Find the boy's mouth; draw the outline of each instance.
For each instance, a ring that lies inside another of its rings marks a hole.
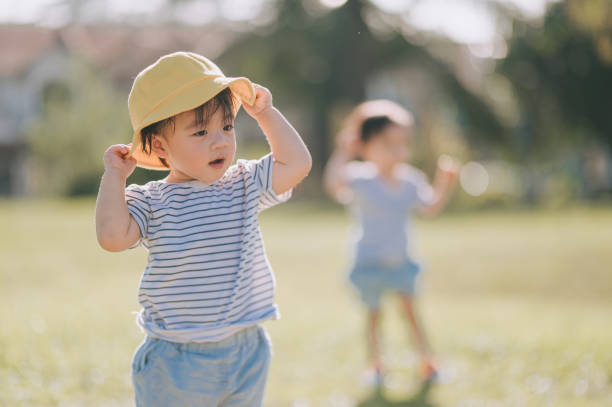
[[[223,167],[225,160],[224,158],[219,158],[209,162],[209,165],[215,169],[219,169]]]

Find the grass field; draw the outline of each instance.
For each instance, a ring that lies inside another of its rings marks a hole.
[[[417,378],[416,357],[394,297],[384,303],[384,356],[389,369],[383,396],[374,395],[359,382],[364,361],[362,311],[344,277],[347,217],[338,209],[287,204],[262,215],[262,226],[269,256],[278,280],[277,299],[283,319],[266,323],[273,339],[275,355],[269,378],[266,406],[370,406],[612,406],[612,208],[501,213],[495,212],[450,215],[417,223],[417,251],[426,269],[421,282],[420,308],[441,368],[441,383],[423,388]],[[129,372],[132,353],[142,338],[131,312],[138,310],[135,291],[147,257],[141,248],[117,254],[104,252],[96,244],[93,223],[93,200],[42,202],[0,201],[0,223],[4,232],[0,237],[0,406],[130,406],[132,394]]]

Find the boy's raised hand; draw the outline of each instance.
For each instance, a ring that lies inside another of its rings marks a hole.
[[[272,95],[270,91],[266,88],[257,84],[253,84],[255,90],[256,98],[252,106],[247,104],[248,103],[243,103],[243,106],[246,112],[251,116],[256,119],[259,114],[260,114],[272,106]]]
[[[453,188],[458,178],[459,170],[459,165],[456,160],[447,155],[441,155],[438,160],[438,164],[433,184],[434,190],[434,198],[430,204],[420,210],[420,214],[427,216],[435,216],[445,207],[450,197]]]
[[[345,155],[349,159],[353,159],[357,157],[360,149],[362,145],[359,139],[358,135],[348,131],[344,131],[339,134],[336,141],[337,145],[337,150]]]
[[[106,172],[112,171],[117,173],[126,179],[135,169],[137,162],[134,157],[127,157],[131,147],[130,145],[119,144],[115,145],[111,145],[105,152],[103,158]]]
[[[256,98],[252,105],[243,104],[245,111],[256,120],[269,142],[274,161],[274,167],[271,186],[276,194],[280,194],[289,190],[299,183],[310,171],[312,164],[310,153],[298,133],[282,114],[273,106],[271,92],[264,87],[254,84]]]
[[[437,171],[439,176],[443,177],[445,181],[449,184],[453,183],[457,180],[459,172],[459,165],[456,160],[449,156],[444,154],[439,157],[438,162],[438,166]]]

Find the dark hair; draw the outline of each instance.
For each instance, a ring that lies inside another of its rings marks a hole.
[[[395,124],[388,116],[382,115],[380,116],[375,116],[367,118],[362,124],[361,129],[360,138],[361,142],[366,143],[372,139],[376,135],[381,133],[384,129],[390,125]]]
[[[210,119],[220,107],[222,110],[224,123],[231,123],[234,119],[234,105],[235,97],[229,88],[225,88],[215,96],[203,104],[192,110],[195,112],[195,121],[197,126],[206,125]],[[142,151],[150,155],[152,148],[152,139],[154,134],[161,134],[168,125],[172,125],[174,131],[175,119],[176,115],[151,124],[145,127],[140,131]],[[170,168],[165,159],[158,158],[165,167]]]

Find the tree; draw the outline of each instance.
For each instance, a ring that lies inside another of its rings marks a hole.
[[[311,142],[316,167],[321,168],[329,154],[330,122],[332,113],[337,105],[347,101],[353,104],[363,101],[367,82],[376,72],[411,61],[421,66],[433,75],[448,95],[455,103],[462,117],[466,135],[473,141],[487,141],[493,143],[503,140],[506,130],[487,104],[481,98],[464,87],[450,68],[431,54],[425,45],[416,44],[406,39],[397,27],[390,26],[390,34],[383,39],[375,35],[363,16],[370,12],[384,13],[373,4],[364,0],[350,0],[340,7],[320,15],[312,15],[305,10],[302,1],[283,0],[278,2],[278,11],[275,21],[261,33],[250,33],[227,49],[221,58],[222,62],[242,72],[248,72],[255,79],[264,83],[272,83],[282,92],[281,97],[296,99],[313,110],[312,120],[315,124]]]
[[[110,144],[124,142],[122,135],[131,133],[124,95],[114,89],[94,69],[75,59],[66,75],[65,82],[50,85],[44,93],[42,111],[30,124],[26,132],[30,154],[30,181],[36,194],[69,195],[92,194],[96,192],[103,169],[102,154]]]
[[[571,0],[551,5],[540,27],[520,20],[514,20],[514,34],[509,45],[508,55],[498,66],[497,71],[510,79],[521,108],[522,120],[517,131],[517,147],[527,158],[541,155],[561,147],[583,144],[589,140],[596,140],[612,146],[612,115],[610,111],[612,104],[612,29],[612,4],[605,1],[590,1]]]

